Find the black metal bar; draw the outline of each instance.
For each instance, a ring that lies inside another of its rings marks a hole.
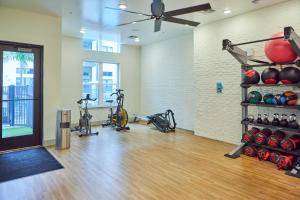
[[[248,59],[248,60],[256,63],[265,64],[273,64],[269,62],[256,59]]]
[[[265,39],[252,41],[248,42],[241,43],[235,44],[231,44],[232,48],[234,46],[238,46],[250,44],[261,42],[263,42],[273,40],[284,39],[284,36],[280,37],[277,37]]]
[[[300,84],[242,84],[239,86],[247,88],[252,87],[300,87]]]
[[[300,105],[293,106],[285,105],[279,105],[267,104],[263,103],[257,104],[253,104],[245,102],[243,102],[242,101],[241,106],[250,106],[265,107],[279,108],[290,109],[295,109],[300,110]]]
[[[291,133],[297,135],[295,134],[299,135],[300,133],[300,129],[294,129],[286,127],[282,127],[270,125],[261,124],[254,122],[249,122],[248,120],[244,120],[240,123],[242,124],[254,126],[256,126],[272,129],[280,130]]]
[[[280,148],[276,148],[266,145],[262,145],[254,143],[251,143],[251,145],[262,148],[264,148],[274,151],[282,152],[282,153],[298,156],[300,156],[300,151],[299,149],[294,151],[287,151]]]
[[[1,100],[4,102],[17,101],[32,101],[41,100],[39,99],[9,99],[7,100]]]
[[[243,66],[246,67],[252,67],[250,68],[255,67],[266,67],[270,66],[283,65],[294,65],[294,64],[298,66],[299,65],[299,61],[295,61],[297,62],[283,63],[268,63],[262,64],[264,63],[260,64],[246,65]]]

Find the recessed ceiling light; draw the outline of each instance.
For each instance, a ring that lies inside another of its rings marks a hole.
[[[84,34],[86,30],[87,29],[81,28],[80,31],[81,34]]]
[[[224,14],[227,15],[231,13],[231,10],[230,9],[226,9],[225,11],[224,9]]]
[[[134,40],[136,42],[140,42],[140,38],[139,37],[135,35],[132,35],[127,38]]]
[[[252,0],[252,3],[256,4],[260,3],[260,0]]]
[[[132,24],[136,24],[138,22],[133,21],[135,22],[132,22]]]
[[[119,6],[119,8],[123,10],[127,9],[127,5],[124,3],[120,3]]]

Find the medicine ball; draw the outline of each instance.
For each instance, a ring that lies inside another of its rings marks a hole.
[[[255,127],[251,127],[253,128],[249,130],[244,133],[242,137],[242,141],[246,143],[250,143],[254,141],[255,139],[256,134],[260,132],[261,131],[257,128]]]
[[[279,74],[279,78],[282,83],[285,84],[295,84],[299,82],[300,82],[300,70],[298,68],[294,67],[285,67]]]
[[[280,153],[276,152],[271,152],[269,159],[272,163],[277,164],[281,155]]]
[[[256,104],[260,103],[262,99],[262,97],[261,93],[260,93],[257,91],[252,91],[248,94],[247,98],[249,102],[249,103]]]
[[[255,146],[245,146],[243,149],[244,154],[251,157],[255,157],[257,153],[257,150]]]
[[[247,70],[244,72],[243,83],[246,84],[255,84],[259,83],[260,79],[260,77],[259,73],[255,70],[251,69],[252,70]]]
[[[279,105],[286,105],[287,103],[287,99],[283,94],[281,95],[280,96],[280,100],[279,103],[280,101]]]
[[[279,81],[279,71],[277,69],[273,68],[266,68],[262,73],[261,78],[262,82],[266,84],[277,84]]]
[[[266,104],[272,104],[274,96],[273,95],[273,94],[268,93],[264,95],[263,100]]]
[[[289,170],[293,167],[294,157],[295,156],[290,155],[284,156],[286,155],[283,155],[279,156],[277,163],[277,165],[278,169]]]
[[[264,128],[264,129],[260,131],[260,132],[255,135],[255,143],[262,145],[267,143],[267,139],[272,133],[272,131],[270,129],[266,128]]]
[[[268,160],[271,152],[268,150],[264,148],[260,149],[257,151],[257,157],[259,160],[263,160],[264,161]]]
[[[278,63],[284,63],[293,62],[297,57],[297,55],[288,41],[283,39],[277,39],[275,40],[271,40],[265,43],[265,54],[267,58],[273,62]],[[279,33],[274,34],[270,37],[274,38],[277,37],[283,37],[284,35],[285,34],[281,32]]]
[[[287,105],[292,105],[290,106],[295,105],[297,104],[297,102],[298,98],[296,94],[295,93],[291,91],[286,91],[288,92],[284,92],[283,95],[286,99]]]
[[[281,100],[280,102],[281,94],[277,94],[275,95],[274,96],[272,100],[272,104],[277,105],[281,105]]]

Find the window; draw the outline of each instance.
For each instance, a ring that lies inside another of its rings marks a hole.
[[[99,75],[98,77],[99,71],[99,64],[95,62],[84,62],[83,65],[83,97],[84,97],[88,94],[90,94],[91,98],[97,98],[97,101],[93,102],[90,103],[93,105],[98,105],[99,103]]]
[[[108,63],[101,63],[85,61],[83,64],[82,83],[83,81],[83,97],[87,96],[86,95],[86,94],[90,94],[92,98],[97,98],[97,101],[93,102],[91,102],[90,106],[97,106],[97,105],[101,106],[106,104],[105,101],[108,100],[116,98],[114,97],[110,97],[111,93],[115,92],[116,89],[119,88],[119,66],[118,64]]]
[[[84,50],[98,51],[107,52],[116,53],[120,53],[120,47],[119,43],[114,41],[100,40],[87,39],[83,39],[82,43]]]

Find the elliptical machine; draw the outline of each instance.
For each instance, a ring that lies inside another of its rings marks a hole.
[[[91,123],[92,115],[89,113],[88,108],[87,106],[89,101],[94,101],[98,100],[96,98],[94,99],[90,98],[90,94],[87,94],[85,98],[83,99],[78,100],[77,103],[79,106],[80,113],[80,117],[78,126],[75,127],[75,130],[80,132],[79,137],[86,136],[94,135],[98,135],[100,133],[98,132],[92,132],[91,127]]]
[[[124,98],[124,94],[121,92],[125,91],[121,89],[117,89],[116,92],[111,94],[110,96],[112,96],[116,95],[116,97],[117,107],[115,112],[113,112],[113,105],[112,107],[113,100],[107,100],[106,102],[111,104],[110,108],[110,112],[108,116],[108,121],[107,119],[106,123],[102,124],[102,127],[112,126],[113,127],[118,131],[125,130],[129,130],[131,129],[127,126],[128,122],[128,115],[127,111],[123,108]]]

